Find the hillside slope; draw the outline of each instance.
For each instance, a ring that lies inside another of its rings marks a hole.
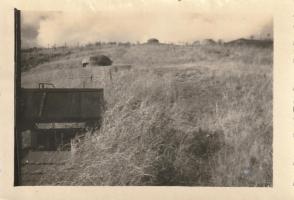
[[[138,45],[127,47],[108,46],[103,48],[93,46],[83,49],[71,49],[70,54],[56,58],[23,72],[22,87],[34,87],[38,81],[44,81],[53,82],[58,87],[81,87],[79,72],[81,60],[84,56],[102,53],[110,57],[117,64],[132,64],[132,69],[115,74],[111,80],[102,80],[107,103],[102,128],[80,143],[78,150],[73,160],[66,165],[49,169],[50,174],[44,176],[37,184],[50,185],[179,185],[204,186],[272,186],[272,49],[266,48],[236,46],[232,47],[218,46],[186,46],[164,45]],[[101,87],[101,80],[92,82],[91,87]],[[97,78],[101,71],[96,71]]]

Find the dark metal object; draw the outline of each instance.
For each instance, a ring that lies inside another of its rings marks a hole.
[[[46,88],[42,89],[21,89],[21,131],[29,130],[30,134],[29,138],[31,142],[28,146],[33,151],[37,150],[46,151],[66,150],[62,146],[69,143],[71,139],[83,132],[90,130],[94,130],[100,127],[104,105],[103,89],[58,88]],[[77,126],[73,125],[80,124]]]
[[[73,88],[75,89],[57,88],[45,88],[43,89],[22,89],[21,92],[22,95],[21,98],[22,107],[21,112],[21,120],[24,127],[33,123],[41,123],[74,122],[81,122],[96,121],[101,119],[102,115],[104,102],[103,95],[103,89],[81,89]]]
[[[15,100],[14,104],[15,110],[15,118],[14,146],[14,185],[17,186],[21,185],[21,158],[22,140],[20,122],[21,122],[20,115],[20,99],[21,77],[21,64],[20,66],[21,59],[21,55],[20,51],[21,47],[21,20],[20,15],[21,15],[20,11],[16,9],[14,9],[15,31],[15,86],[14,90]]]

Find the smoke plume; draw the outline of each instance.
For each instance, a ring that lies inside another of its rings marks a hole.
[[[272,37],[272,1],[258,0],[250,0],[246,1],[236,0],[220,0],[198,1],[187,0],[177,1],[156,0],[142,1],[119,1],[117,0],[112,2],[112,7],[106,6],[96,5],[90,5],[88,11],[66,12],[41,12],[23,11],[22,16],[23,21],[22,26],[22,42],[24,47],[37,46],[45,47],[54,45],[59,46],[64,44],[69,45],[85,44],[99,41],[110,42],[108,41],[125,42],[144,42],[149,38],[154,37],[163,42],[190,42],[207,38],[229,40],[253,35],[258,38]]]

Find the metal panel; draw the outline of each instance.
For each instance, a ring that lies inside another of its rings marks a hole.
[[[100,119],[103,106],[103,89],[69,89],[46,88],[42,89],[22,89],[21,93],[22,93],[21,99],[22,103],[22,121],[37,122],[81,122],[91,120]]]

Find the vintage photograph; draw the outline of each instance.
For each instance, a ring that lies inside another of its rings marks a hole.
[[[99,10],[77,11],[54,11],[20,10],[19,22],[20,42],[18,53],[20,61],[17,67],[21,75],[16,78],[20,85],[16,92],[16,106],[20,111],[16,112],[15,155],[15,175],[17,185],[92,186],[199,186],[222,187],[273,187],[273,18],[272,10],[262,2],[244,1],[197,1],[186,0],[162,1],[137,1],[130,4],[121,2],[111,6],[107,4]]]

